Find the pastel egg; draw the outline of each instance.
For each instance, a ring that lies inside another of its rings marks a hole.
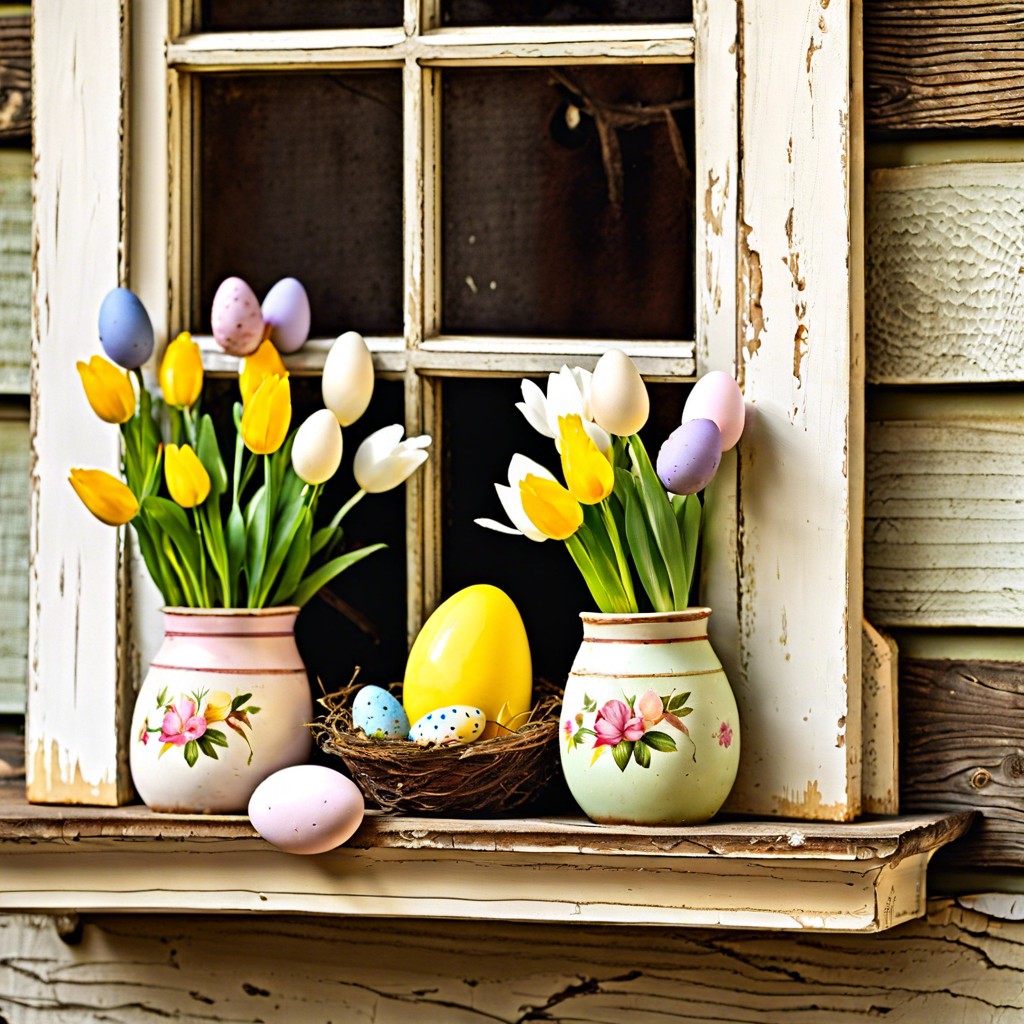
[[[257,349],[264,337],[264,323],[259,301],[251,288],[242,278],[230,277],[223,281],[216,291],[212,304],[211,321],[214,338],[219,345],[230,354],[241,356],[249,355]]]
[[[369,405],[374,390],[374,368],[371,354],[362,336],[353,330],[338,337],[332,345],[326,358],[322,376],[322,395],[325,407],[334,413],[342,427],[347,427],[359,419]]]
[[[400,702],[388,691],[378,686],[367,685],[360,688],[354,696],[351,712],[353,727],[364,732],[367,737],[385,739],[405,739],[410,733],[409,719]]]
[[[648,419],[650,407],[647,389],[633,361],[622,350],[612,349],[602,355],[595,368],[591,383],[591,410],[597,424],[610,434],[621,436],[629,436],[640,430]]]
[[[744,428],[745,408],[742,392],[734,379],[725,371],[711,371],[699,379],[692,389],[684,406],[682,423],[698,419],[710,419],[716,423],[722,435],[722,451],[729,451],[738,441]]]
[[[487,723],[486,715],[479,708],[452,704],[431,711],[414,723],[409,733],[409,738],[420,745],[441,745],[468,744],[483,737]]]
[[[342,430],[334,414],[329,409],[320,409],[309,416],[297,430],[293,440],[291,455],[293,469],[302,481],[309,484],[322,484],[334,476],[340,464],[343,450]]]
[[[98,322],[100,341],[104,351],[109,359],[126,369],[136,369],[145,363],[152,353],[154,346],[154,334],[152,324],[145,308],[137,296],[127,288],[116,288],[107,293],[100,307]]]
[[[265,324],[271,328],[270,339],[280,352],[291,353],[301,348],[309,336],[311,313],[308,296],[304,287],[297,279],[289,277],[276,282],[267,294],[262,304],[262,317]]]
[[[465,588],[446,600],[428,619],[414,643],[406,667],[403,692],[403,703],[411,721],[416,722],[429,712],[448,704],[479,708],[489,722],[496,722],[503,704],[508,703],[510,715],[517,715],[530,709],[532,694],[532,665],[526,630],[515,604],[501,589],[483,584]],[[497,727],[488,726],[488,736]]]
[[[253,826],[264,839],[285,852],[308,855],[326,852],[344,843],[355,833],[363,819],[365,807],[363,795],[354,783],[339,772],[321,765],[299,765],[282,769],[268,776],[254,791],[248,805],[248,813]]]
[[[721,459],[721,432],[715,422],[709,419],[696,419],[684,423],[669,435],[659,451],[657,459],[657,475],[669,492],[681,495],[695,493],[705,487],[713,478]]]

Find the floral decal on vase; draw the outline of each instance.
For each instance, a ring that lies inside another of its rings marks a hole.
[[[609,749],[619,770],[624,772],[631,761],[646,769],[650,767],[653,752],[673,752],[677,750],[676,740],[666,732],[652,728],[664,722],[672,726],[689,739],[689,731],[681,719],[692,713],[693,708],[686,705],[690,692],[661,697],[652,689],[639,696],[608,700],[599,708],[594,700],[584,693],[583,712],[563,722],[563,732],[569,751],[584,745],[592,738],[592,765]],[[596,713],[591,727],[584,726],[585,714]],[[696,764],[696,745],[693,751],[693,759]]]
[[[723,721],[716,732],[711,734],[711,738],[717,740],[719,745],[727,749],[730,747],[733,739],[733,730],[729,723]]]
[[[156,711],[164,713],[159,726],[150,726],[149,716],[144,720],[138,741],[147,745],[155,733],[162,746],[158,758],[173,748],[180,748],[189,767],[194,766],[202,754],[215,760],[219,759],[217,747],[229,747],[229,735],[213,725],[221,722],[241,737],[249,748],[248,764],[252,763],[253,751],[248,730],[252,729],[251,716],[260,712],[260,707],[247,703],[252,697],[251,693],[237,694],[233,697],[225,691],[198,690],[188,694],[179,694],[176,700],[171,701],[169,689],[164,688],[157,696]]]

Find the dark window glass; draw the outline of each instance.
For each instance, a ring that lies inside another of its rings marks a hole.
[[[403,0],[202,0],[201,25],[204,30],[269,30],[400,26],[403,21]]]
[[[442,322],[444,332],[642,338],[691,338],[693,331],[693,66],[667,66],[516,70],[461,70],[444,73],[442,144]],[[603,146],[598,120],[608,128]]]
[[[445,24],[466,25],[579,24],[610,23],[647,23],[688,22],[692,20],[692,0],[443,0],[442,15]]]
[[[364,333],[400,333],[402,328],[402,111],[400,72],[390,70],[302,75],[207,76],[201,87],[199,307],[198,318],[208,332],[212,297],[222,279],[237,274],[252,286],[261,300],[276,280],[290,275],[301,280],[310,296],[313,334],[332,335],[351,328]]]

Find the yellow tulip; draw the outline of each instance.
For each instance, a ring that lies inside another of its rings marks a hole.
[[[271,454],[279,449],[286,438],[291,418],[290,386],[288,378],[272,373],[259,387],[248,402],[244,405],[241,423],[241,432],[244,443],[255,454],[261,455]]]
[[[201,392],[203,383],[203,368],[200,350],[188,332],[181,332],[167,347],[159,370],[159,382],[166,404],[178,408],[188,408],[195,404]]]
[[[247,404],[266,378],[275,374],[282,378],[287,377],[288,373],[276,348],[270,340],[264,340],[255,351],[244,359],[239,378],[239,382],[243,405]]]
[[[192,508],[203,503],[209,494],[211,487],[211,481],[207,471],[192,448],[186,444],[180,448],[174,444],[167,444],[164,454],[165,476],[169,492],[174,501],[183,508]]]
[[[226,691],[213,691],[207,698],[207,703],[203,715],[208,725],[217,722],[226,720],[231,711],[232,698]]]
[[[139,504],[134,494],[122,481],[104,471],[77,468],[71,470],[69,481],[81,500],[92,514],[107,525],[116,526],[123,525],[132,520],[139,510]]]
[[[77,366],[89,404],[100,419],[113,424],[123,424],[133,416],[136,404],[135,393],[127,373],[100,356],[91,356],[89,363],[77,362]]]
[[[534,526],[546,536],[556,540],[564,540],[572,536],[579,528],[583,521],[583,512],[579,503],[566,488],[556,482],[529,473],[519,484],[523,510]]]
[[[614,469],[606,456],[601,452],[585,430],[580,415],[574,414],[558,419],[560,432],[562,469],[569,491],[576,500],[584,504],[596,504],[608,496],[614,488]]]

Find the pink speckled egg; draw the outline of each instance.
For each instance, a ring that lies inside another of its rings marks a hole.
[[[685,404],[682,419],[683,423],[699,419],[710,419],[716,423],[722,435],[722,451],[728,451],[736,445],[743,431],[745,419],[745,407],[742,392],[734,379],[725,371],[711,371],[699,379],[692,389]]]
[[[213,299],[211,314],[212,329],[216,342],[229,354],[240,356],[248,355],[255,351],[263,339],[264,331],[264,322],[259,301],[252,289],[245,281],[237,277],[230,277],[221,283]]]
[[[713,478],[720,462],[722,449],[722,435],[716,423],[709,419],[696,419],[684,423],[669,435],[660,449],[657,459],[657,475],[669,493],[682,495],[695,493],[703,489]]]

